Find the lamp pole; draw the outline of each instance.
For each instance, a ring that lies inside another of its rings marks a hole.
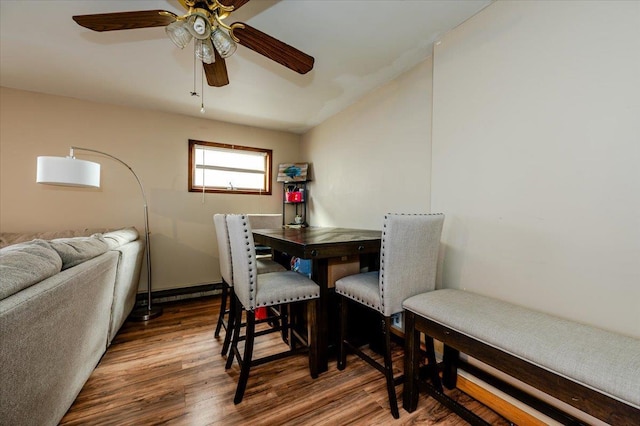
[[[108,153],[93,149],[71,146],[70,156],[74,159],[74,150],[78,150],[96,153],[113,159],[125,166],[134,176],[139,186],[143,199],[144,207],[145,245],[147,272],[147,306],[134,309],[130,315],[130,319],[137,321],[146,321],[157,317],[162,314],[162,307],[152,307],[152,291],[150,243],[150,236],[148,216],[147,198],[141,181],[132,168],[126,163],[120,159]]]

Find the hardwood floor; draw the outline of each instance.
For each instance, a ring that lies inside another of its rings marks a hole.
[[[310,377],[306,355],[300,355],[260,366],[252,370],[243,402],[237,406],[232,403],[239,372],[236,362],[230,370],[224,370],[225,359],[220,354],[224,333],[219,340],[213,337],[220,302],[218,296],[164,304],[164,315],[147,323],[126,322],[70,409],[61,421],[61,425],[141,425],[160,424],[183,425],[385,425],[389,424],[462,425],[467,423],[435,401],[422,393],[418,408],[413,414],[400,409],[400,419],[394,420],[389,412],[384,376],[354,356],[348,356],[346,370],[338,372],[334,360],[330,361],[329,370],[314,380]],[[459,401],[492,424],[509,425],[508,421],[456,389]],[[275,333],[258,339],[254,358],[284,345]],[[394,347],[394,367],[402,369],[402,347]],[[402,386],[397,386],[400,405]]]

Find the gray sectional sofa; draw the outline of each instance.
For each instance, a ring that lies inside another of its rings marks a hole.
[[[95,230],[67,231],[62,233],[16,234],[3,233],[0,237],[0,309],[0,423],[10,425],[56,425],[66,413],[134,306],[144,251],[144,243],[134,227],[101,233]]]

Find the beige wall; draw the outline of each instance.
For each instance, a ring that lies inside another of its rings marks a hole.
[[[471,290],[640,338],[640,103],[640,2],[506,2],[498,1],[446,35],[434,48],[433,71],[429,60],[309,132],[303,138],[300,156],[313,164],[314,181],[311,188],[312,224],[379,228],[385,211],[443,211],[446,215],[443,243],[444,261],[438,286]],[[568,411],[590,423],[600,424],[597,420],[564,406]]]
[[[431,145],[430,141],[431,125],[431,60],[428,59],[411,70],[305,134],[301,149],[301,157],[311,163],[313,181],[310,185],[310,224],[315,225],[381,229],[384,214],[390,212],[429,212],[430,204]]]
[[[432,207],[447,214],[443,240],[446,244],[444,286],[465,289],[493,296],[640,338],[640,29],[640,2],[564,2],[496,2],[444,37],[434,51],[434,98]]]
[[[214,212],[280,212],[280,192],[271,197],[206,195],[186,193],[186,140],[191,138],[274,148],[274,163],[305,160],[311,162],[310,223],[315,224],[379,229],[384,212],[443,211],[447,216],[443,238],[446,250],[442,285],[476,291],[635,336],[640,336],[640,173],[640,109],[639,2],[496,2],[442,38],[435,48],[434,65],[428,60],[307,133],[298,152],[296,135],[148,111],[130,109],[5,89],[1,91],[0,176],[0,231],[40,230],[100,226],[142,225],[141,202],[133,178],[119,165],[105,158],[82,156],[103,163],[103,188],[94,191],[35,185],[35,159],[37,155],[66,155],[70,144],[106,150],[130,163],[144,181],[149,196],[155,288],[172,288],[220,280],[210,218]],[[433,154],[431,144],[432,84],[433,88]]]
[[[638,100],[640,96],[639,2],[497,2],[446,35],[435,48],[433,79],[429,60],[308,132],[303,138],[300,157],[312,163],[311,224],[378,228],[386,211],[442,211],[448,214],[443,237],[446,250],[442,286],[465,288],[635,336],[640,336],[640,221],[640,128]],[[431,92],[433,83],[433,154],[431,150]]]
[[[4,88],[0,93],[0,230],[4,232],[55,230],[91,227],[114,227],[134,225],[142,232],[144,228],[142,198],[134,177],[124,166],[109,158],[77,151],[76,157],[102,163],[102,185],[100,189],[82,189],[35,184],[36,157],[40,155],[67,156],[71,145],[101,150],[120,158],[131,166],[142,180],[148,197],[154,291],[220,281],[217,250],[211,215],[218,212],[281,213],[282,187],[274,182],[274,196],[201,194],[187,192],[187,140],[194,139],[269,148],[274,152],[274,169],[280,163],[298,161],[299,135],[163,113],[94,103]],[[143,271],[141,290],[146,288],[146,273]]]

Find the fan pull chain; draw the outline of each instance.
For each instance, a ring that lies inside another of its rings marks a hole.
[[[202,67],[201,74],[201,94],[202,92],[201,101],[201,106],[200,113],[204,114],[206,111],[205,112],[204,101],[204,76],[205,72],[204,71],[204,67]]]
[[[199,96],[196,90],[196,80],[197,64],[197,60],[195,42],[194,45],[194,53],[193,58],[194,56],[193,76],[193,89],[190,93],[192,97],[195,96]]]

